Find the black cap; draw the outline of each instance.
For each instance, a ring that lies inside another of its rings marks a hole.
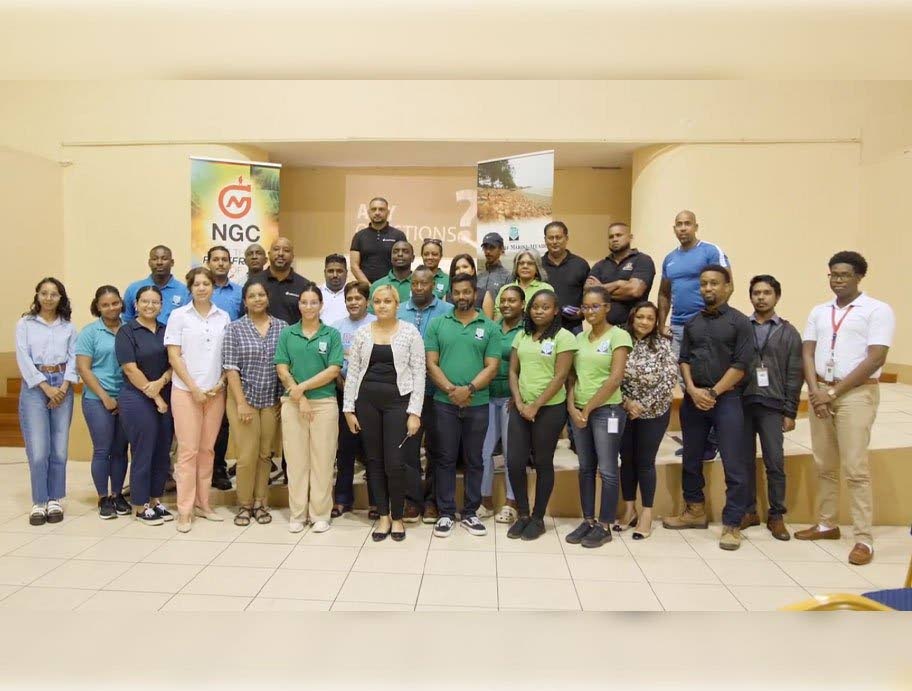
[[[485,235],[482,241],[481,246],[492,245],[498,246],[503,249],[504,247],[504,241],[501,235],[495,232],[492,232]]]

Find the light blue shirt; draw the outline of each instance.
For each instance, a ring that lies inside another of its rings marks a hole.
[[[78,380],[75,365],[75,348],[77,332],[72,323],[59,318],[49,324],[37,316],[30,315],[19,319],[16,326],[16,361],[22,377],[28,388],[32,388],[47,380],[46,375],[37,369],[37,366],[49,366],[65,364],[64,379],[75,384]]]
[[[718,264],[724,267],[730,267],[728,259],[720,247],[711,243],[700,241],[694,246],[686,251],[679,247],[666,256],[662,265],[662,278],[671,281],[671,325],[683,325],[704,308],[705,304],[700,292],[700,272],[707,265]]]
[[[190,295],[185,284],[179,281],[172,275],[167,284],[161,289],[162,295],[162,309],[156,320],[165,326],[171,313],[175,309],[190,303]],[[123,300],[124,304],[123,321],[130,321],[136,318],[136,295],[140,288],[150,285],[156,285],[151,276],[131,283],[125,291]]]
[[[243,288],[239,284],[229,281],[225,286],[214,286],[213,294],[211,300],[216,306],[228,313],[231,321],[235,321],[239,319],[242,313],[242,296]]]
[[[343,318],[330,325],[339,331],[341,335],[344,354],[343,366],[341,372],[343,378],[347,376],[349,352],[356,331],[362,327],[375,321],[378,318],[374,314],[368,313],[360,320],[354,321],[349,317]]]
[[[417,328],[422,338],[424,338],[431,320],[437,317],[451,313],[454,309],[453,305],[434,296],[429,304],[420,310],[411,299],[400,305],[397,312],[397,318],[412,324]]]
[[[116,334],[105,325],[101,318],[88,325],[79,333],[75,347],[75,355],[92,357],[91,370],[106,393],[113,398],[117,399],[123,380],[122,369],[116,357],[115,350],[115,340]],[[100,400],[98,396],[86,385],[83,391],[84,398],[89,399]]]

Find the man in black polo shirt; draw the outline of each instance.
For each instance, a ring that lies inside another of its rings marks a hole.
[[[631,247],[632,234],[628,224],[621,222],[614,222],[608,228],[608,242],[610,254],[593,266],[589,277],[586,282],[587,287],[600,285],[610,292],[611,300],[610,310],[607,317],[608,322],[615,325],[625,325],[631,308],[641,301],[647,300],[655,277],[655,267],[651,257]]]
[[[388,224],[389,208],[387,200],[378,196],[369,202],[370,225],[357,231],[354,236],[350,248],[350,259],[352,272],[356,280],[371,284],[388,274],[392,270],[391,250],[394,243],[399,240],[407,240],[406,235],[400,230]]]
[[[285,237],[278,237],[271,245],[268,253],[269,267],[247,281],[262,283],[268,295],[269,301],[268,312],[273,316],[292,324],[301,320],[298,304],[302,289],[311,282],[293,270],[294,249],[292,241]]]
[[[541,260],[547,274],[547,282],[553,287],[557,297],[564,328],[576,334],[582,330],[582,315],[580,311],[583,289],[590,272],[590,266],[584,259],[568,251],[567,246],[569,234],[567,226],[561,221],[553,221],[544,227],[544,236],[548,250]]]
[[[743,433],[744,424],[741,389],[753,356],[753,334],[750,321],[745,315],[727,304],[732,291],[731,278],[727,268],[711,263],[700,272],[700,292],[706,306],[684,326],[679,362],[685,385],[685,394],[680,411],[683,442],[682,484],[685,508],[681,515],[664,519],[663,524],[667,529],[708,528],[708,520],[704,501],[703,452],[710,429],[716,429],[726,483],[726,502],[722,515],[723,528],[719,546],[726,550],[737,550],[741,541],[740,527],[748,502],[748,469],[753,467],[747,462]]]

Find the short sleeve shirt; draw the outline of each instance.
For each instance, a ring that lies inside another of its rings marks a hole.
[[[166,346],[180,346],[182,358],[193,384],[203,390],[209,390],[217,384],[222,375],[222,347],[224,332],[230,321],[228,313],[212,304],[208,315],[200,315],[192,303],[174,311],[169,319],[165,333],[164,342]],[[175,373],[172,380],[175,388],[185,391],[190,391],[190,382],[185,382]]]
[[[640,301],[648,299],[655,277],[655,268],[652,257],[633,248],[628,255],[619,262],[615,262],[610,255],[599,261],[593,266],[590,274],[603,284],[618,281],[625,281],[633,279],[638,279],[644,282],[646,287],[642,297],[626,300],[612,298],[610,310],[607,319],[610,324],[621,325],[626,323],[630,310]]]
[[[610,375],[615,351],[619,348],[626,348],[632,350],[633,344],[629,333],[621,327],[614,326],[599,338],[593,341],[590,338],[591,332],[579,333],[576,338],[578,349],[574,357],[574,365],[576,373],[576,382],[574,386],[574,402],[579,409],[588,403]],[[617,389],[602,405],[620,404],[622,400],[620,381]]]
[[[213,292],[211,300],[218,307],[226,312],[229,316],[231,321],[239,319],[242,313],[242,285],[229,281],[223,286],[215,286]]]
[[[711,243],[700,241],[693,247],[686,250],[679,247],[668,254],[663,261],[662,270],[663,278],[670,281],[672,302],[671,321],[672,325],[683,325],[705,307],[699,288],[700,271],[707,265],[718,264],[724,267],[730,267],[729,260],[720,247]]]
[[[348,317],[348,313],[345,301],[345,291],[344,286],[337,292],[334,293],[325,283],[319,286],[322,294],[323,301],[320,316],[321,320],[326,324],[333,325],[337,322]]]
[[[583,258],[569,252],[560,264],[554,264],[547,253],[542,258],[542,263],[547,272],[549,282],[553,287],[557,296],[559,306],[565,319],[576,325],[582,320],[577,308],[581,305],[584,285],[590,273],[590,266]]]
[[[162,308],[157,320],[162,324],[167,324],[169,317],[174,310],[189,303],[191,299],[185,284],[172,275],[166,285],[160,288],[162,295]],[[155,285],[151,275],[130,284],[126,290],[123,299],[124,306],[123,317],[126,322],[136,318],[136,297],[140,288]]]
[[[79,334],[76,343],[76,355],[90,357],[92,372],[98,380],[106,394],[114,398],[118,396],[123,383],[122,369],[117,360],[115,349],[115,342],[116,334],[105,325],[102,319],[98,319],[84,328]],[[86,386],[83,393],[84,398],[95,400],[100,399],[90,388]]]
[[[301,320],[300,312],[298,306],[300,295],[303,290],[310,282],[304,277],[293,271],[284,279],[280,280],[267,269],[257,274],[247,282],[260,282],[267,292],[269,303],[268,311],[271,315],[291,324]]]
[[[430,303],[422,309],[415,306],[411,299],[401,304],[397,312],[397,318],[412,324],[418,329],[420,336],[424,339],[431,321],[435,318],[447,314],[452,313],[454,309],[453,305],[440,299],[433,297]]]
[[[368,226],[357,231],[353,237],[350,249],[360,253],[360,268],[371,283],[375,282],[387,274],[392,269],[391,252],[393,244],[400,240],[407,240],[406,235],[400,230],[387,224],[380,232]]]
[[[348,360],[351,347],[356,331],[366,325],[371,323],[377,319],[375,315],[366,312],[364,317],[358,321],[354,321],[348,316],[335,322],[331,326],[339,331],[343,348],[344,358],[342,369],[342,376],[347,377]]]
[[[265,337],[261,336],[249,316],[245,315],[240,319],[228,325],[225,331],[222,353],[223,357],[222,364],[223,369],[237,371],[240,377],[244,398],[251,407],[258,409],[268,408],[278,403],[281,393],[281,384],[277,376],[274,361],[276,347],[280,333],[288,325],[283,321],[271,316],[269,326]]]
[[[509,383],[508,384],[509,368],[512,350],[512,345],[515,338],[522,330],[522,320],[519,320],[515,326],[504,334],[503,329],[502,322],[496,322],[501,332],[501,361],[498,373],[492,381],[489,387],[491,398],[506,398],[510,396]]]
[[[279,337],[275,355],[275,364],[287,365],[296,383],[305,381],[332,366],[342,367],[344,358],[341,336],[338,330],[322,323],[314,335],[309,338],[302,333],[300,321],[283,329]],[[307,399],[321,399],[335,396],[335,382],[331,381],[322,386],[305,392]]]
[[[445,300],[450,288],[450,277],[439,268],[438,268],[433,278],[433,293],[438,299]]]
[[[524,304],[524,308],[528,303],[534,294],[542,289],[553,290],[553,285],[536,279],[531,282],[528,287],[523,289],[525,297]],[[495,317],[499,319],[501,317],[499,305],[500,301],[500,297],[504,289],[510,286],[519,286],[518,282],[513,281],[505,284],[499,289],[495,297],[495,302],[494,309]]]
[[[399,296],[401,305],[410,299],[411,293],[411,271],[408,276],[401,280],[396,277],[391,269],[386,275],[372,283],[370,290],[371,307],[369,308],[372,312],[372,298],[376,289],[384,285],[391,285],[396,289]]]
[[[532,403],[543,393],[555,376],[557,354],[565,352],[575,352],[578,348],[574,335],[565,329],[560,329],[554,337],[540,341],[534,340],[531,334],[521,332],[515,337],[512,348],[516,350],[520,365],[519,388],[522,401],[527,404]],[[545,405],[555,405],[566,402],[566,389],[562,387]]]
[[[499,326],[477,311],[476,316],[469,324],[464,324],[456,318],[455,313],[450,313],[435,319],[431,322],[425,337],[425,351],[439,353],[439,366],[449,381],[456,386],[467,386],[485,367],[485,358],[501,358],[501,331]],[[470,407],[485,405],[490,401],[489,388],[485,387],[476,391],[471,397]],[[435,400],[445,403],[449,402],[448,396],[439,389],[434,395]]]
[[[115,352],[118,363],[122,366],[129,363],[135,363],[137,367],[150,382],[162,377],[170,368],[167,351],[164,344],[165,326],[158,323],[154,333],[145,327],[136,320],[132,320],[121,327],[115,338]],[[131,389],[138,392],[126,376],[123,379],[123,390]]]

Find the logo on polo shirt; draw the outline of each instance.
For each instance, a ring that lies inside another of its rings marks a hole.
[[[551,355],[554,351],[554,342],[549,340],[542,343],[541,348],[541,354],[546,355]]]
[[[441,291],[443,291],[444,287],[444,284],[442,283],[437,283],[436,286],[436,290]]]
[[[480,327],[478,327],[475,331],[474,338],[477,340],[483,340],[484,338],[485,332],[484,328]]]
[[[622,269],[623,270],[632,270],[633,268],[633,263],[631,262],[629,262],[623,266]]]
[[[321,354],[326,354],[328,347],[327,342],[325,341],[320,341],[318,344],[318,352]]]
[[[179,295],[173,295],[171,299],[172,303],[175,307],[180,305],[182,301],[182,297]]]

